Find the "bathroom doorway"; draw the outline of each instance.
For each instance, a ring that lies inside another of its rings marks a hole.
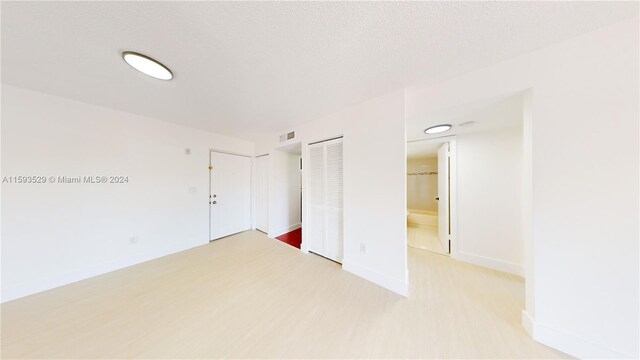
[[[448,137],[444,138],[415,141],[407,143],[407,242],[410,247],[444,255],[451,255],[451,220],[452,200],[451,187],[452,151],[455,145],[455,138]]]

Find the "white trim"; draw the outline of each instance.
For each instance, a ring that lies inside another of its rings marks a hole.
[[[524,269],[522,265],[509,262],[493,258],[486,257],[478,255],[465,252],[458,252],[452,257],[458,260],[477,265],[517,275],[524,277]]]
[[[343,259],[342,264],[342,269],[353,274],[398,294],[404,297],[408,297],[408,272],[405,273],[405,279],[397,279],[389,277],[365,266],[352,262],[347,259]]]
[[[303,142],[301,149],[302,167],[302,176],[301,180],[302,190],[302,225],[301,244],[300,251],[306,254],[310,253],[307,245],[308,237],[307,233],[308,231],[308,222],[307,217],[309,213],[308,205],[309,199],[308,191],[309,187],[308,171],[309,151],[309,146],[307,142]]]
[[[524,329],[527,333],[529,336],[533,338],[533,331],[534,321],[533,319],[526,310],[522,310],[521,315],[521,322]]]
[[[527,89],[523,93],[522,97],[523,101],[522,108],[522,124],[523,128],[522,135],[523,154],[522,163],[522,180],[521,184],[522,198],[522,227],[523,263],[525,282],[525,309],[530,312],[535,313],[534,302],[534,272],[533,251],[534,247],[533,240],[533,188],[532,184],[533,164],[533,137],[532,129],[533,125],[533,97],[531,89]]]
[[[255,161],[256,161],[254,156],[250,157],[251,162],[251,166],[250,173],[251,178],[250,201],[251,205],[250,212],[250,230],[256,230],[256,209],[255,205],[256,183],[256,170]]]
[[[233,152],[222,150],[210,148],[209,151],[211,152],[215,152],[230,155],[242,156],[245,157],[252,158],[255,156],[253,155]]]
[[[302,227],[302,223],[297,223],[287,227],[279,229],[278,231],[270,231],[268,234],[269,237],[274,238],[285,234],[300,228]]]
[[[549,325],[536,322],[527,312],[523,310],[522,315],[522,325],[535,341],[558,350],[575,357],[583,359],[594,358],[619,359],[631,359],[636,357],[630,355],[621,353],[599,344],[594,343],[577,335],[569,333],[553,328]]]
[[[450,209],[449,207],[450,221],[450,256],[455,258],[458,253],[458,177],[457,152],[457,143],[456,136],[452,136],[449,140],[449,155],[450,159],[449,166],[449,176],[450,178],[449,185]]]

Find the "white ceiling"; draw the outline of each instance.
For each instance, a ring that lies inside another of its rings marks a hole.
[[[519,125],[523,119],[523,103],[522,94],[518,93],[510,96],[488,99],[447,109],[437,113],[429,114],[422,119],[407,119],[407,159],[413,159],[428,158],[437,156],[437,151],[440,145],[448,140],[438,140],[444,137],[461,134],[485,131]],[[449,124],[453,126],[449,131],[437,134],[428,135],[424,133],[424,129],[437,124]],[[474,122],[469,126],[459,126],[467,122]]]
[[[297,155],[301,155],[302,153],[302,146],[300,142],[296,142],[296,143],[289,144],[281,146],[276,148],[276,150],[286,152],[290,154]]]
[[[245,137],[258,133],[285,129],[416,82],[433,82],[465,72],[637,15],[638,3],[585,2],[176,2],[1,2],[2,82],[190,126]],[[126,66],[119,54],[126,49],[151,55],[174,71],[175,79],[167,83],[147,77]]]
[[[407,159],[417,159],[432,158],[437,157],[437,152],[443,142],[446,142],[446,139],[442,141],[422,141],[410,143],[407,144]]]
[[[482,131],[510,126],[514,126],[522,122],[523,108],[523,101],[521,92],[503,97],[486,99],[472,103],[462,105],[435,113],[428,114],[422,118],[412,119],[407,119],[406,125],[407,139],[409,141],[424,139],[429,139],[452,135]],[[449,131],[442,133],[429,135],[424,133],[424,129],[439,124],[449,124],[453,126]],[[459,126],[468,122],[473,122],[472,126]]]

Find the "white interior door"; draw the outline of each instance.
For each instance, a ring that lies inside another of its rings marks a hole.
[[[439,239],[443,248],[446,252],[450,252],[449,237],[449,223],[450,219],[449,212],[449,152],[449,144],[445,143],[438,150],[438,199],[438,233]]]
[[[211,151],[211,201],[210,208],[210,236],[212,240],[251,229],[251,157],[221,153]]]
[[[269,169],[269,156],[267,155],[255,158],[255,172],[256,176],[255,191],[255,207],[256,211],[255,215],[256,219],[256,229],[260,230],[268,234],[268,201],[269,193],[268,195]]]
[[[309,145],[309,161],[310,211],[308,224],[309,250],[313,252],[338,262],[342,262],[343,254],[343,147],[342,138]]]

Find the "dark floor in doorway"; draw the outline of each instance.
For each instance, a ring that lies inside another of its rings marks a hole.
[[[298,229],[292,231],[288,233],[282,235],[276,238],[277,239],[281,241],[297,248],[300,249],[301,245],[301,233],[302,229],[298,227]]]

